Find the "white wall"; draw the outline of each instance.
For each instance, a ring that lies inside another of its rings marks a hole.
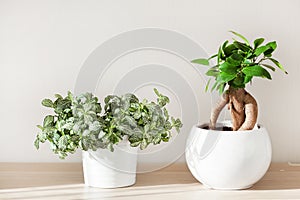
[[[1,125],[0,154],[0,162],[23,161],[31,162],[42,161],[59,161],[45,145],[37,152],[32,145],[37,129],[35,125],[41,123],[43,117],[46,113],[44,108],[40,106],[41,99],[58,92],[63,93],[70,89],[74,89],[76,78],[83,63],[90,53],[103,42],[115,35],[128,30],[146,27],[157,27],[176,31],[188,36],[200,44],[210,54],[214,53],[220,43],[232,36],[226,31],[235,30],[251,38],[263,36],[268,40],[277,40],[279,48],[275,55],[286,67],[289,75],[278,72],[274,73],[272,82],[256,79],[249,89],[258,99],[260,110],[259,117],[261,122],[268,128],[273,144],[273,161],[300,161],[300,148],[298,144],[300,134],[297,129],[300,91],[298,87],[300,83],[298,76],[300,72],[299,60],[300,54],[300,1],[294,0],[277,1],[267,0],[254,0],[250,1],[232,0],[222,1],[212,0],[208,1],[196,0],[177,1],[171,0],[166,1],[158,0],[99,1],[59,0],[30,0],[26,1],[0,0],[0,89],[1,93],[0,104],[1,108],[0,121]],[[79,153],[68,158],[68,161],[80,161]],[[206,108],[205,115],[200,120],[208,119],[209,115]],[[199,93],[203,93],[203,89],[199,86]]]

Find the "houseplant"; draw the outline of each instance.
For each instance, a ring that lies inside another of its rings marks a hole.
[[[134,94],[126,94],[121,96],[111,95],[107,96],[104,100],[104,105],[103,110],[97,98],[92,93],[87,93],[75,96],[70,92],[65,98],[58,94],[55,95],[56,99],[53,101],[49,99],[44,99],[41,105],[54,109],[54,115],[47,115],[44,119],[43,126],[37,125],[42,130],[38,134],[34,143],[38,150],[39,144],[48,141],[54,153],[59,155],[60,159],[64,159],[68,154],[73,153],[78,149],[83,150],[83,166],[85,181],[86,185],[107,188],[119,187],[131,185],[135,183],[136,158],[136,146],[143,150],[150,144],[158,144],[162,142],[168,142],[171,135],[171,130],[175,127],[178,133],[182,125],[180,120],[169,116],[168,112],[165,106],[169,103],[169,98],[159,93],[157,89],[154,90],[157,96],[157,102],[150,102],[145,99],[141,102]]]
[[[206,75],[213,78],[215,82],[211,87],[211,91],[218,90],[221,96],[220,100],[212,110],[209,124],[205,124],[193,127],[187,142],[186,153],[186,157],[188,165],[193,175],[201,182],[210,188],[221,189],[241,189],[250,187],[262,177],[268,168],[271,161],[271,145],[267,131],[263,126],[257,125],[258,108],[255,98],[245,90],[246,85],[252,82],[253,77],[259,77],[271,80],[271,76],[268,70],[275,71],[275,66],[287,74],[283,66],[271,55],[278,46],[275,41],[264,44],[264,38],[256,38],[252,46],[245,37],[238,33],[230,31],[236,36],[243,41],[239,41],[235,39],[230,43],[227,39],[219,48],[218,53],[212,56],[207,59],[203,58],[192,60],[193,63],[209,66],[209,61],[216,57],[216,65],[208,69]],[[216,123],[221,110],[227,105],[233,120]],[[208,90],[211,80],[210,78],[205,89]]]

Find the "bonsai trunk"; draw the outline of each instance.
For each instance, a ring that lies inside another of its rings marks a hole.
[[[232,121],[233,127],[232,126],[233,131],[252,130],[256,123],[258,114],[258,110],[257,103],[253,96],[252,96],[243,88],[238,88],[238,89],[230,87],[222,96],[221,100],[217,104],[213,110],[211,114],[210,127],[211,129],[215,129],[216,122],[220,113],[225,106],[227,104],[231,114]]]

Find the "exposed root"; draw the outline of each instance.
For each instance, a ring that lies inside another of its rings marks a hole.
[[[216,106],[214,108],[211,113],[210,123],[210,127],[209,128],[213,130],[216,128],[216,123],[220,113],[225,106],[229,101],[229,96],[226,91],[222,96],[219,102],[217,102]]]
[[[233,128],[232,126],[233,131],[241,130],[249,130],[253,129],[256,123],[258,114],[258,110],[257,103],[253,96],[250,95],[245,89],[241,88],[237,89],[233,88],[229,88],[222,96],[220,100],[216,105],[211,114],[210,125],[210,129],[215,129],[217,119],[218,119],[220,113],[227,103],[228,104],[228,108],[230,111],[232,120]]]

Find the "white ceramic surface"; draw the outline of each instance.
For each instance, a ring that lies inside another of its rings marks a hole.
[[[109,150],[105,149],[100,149],[95,152],[93,151],[83,151],[83,165],[84,179],[85,185],[93,187],[106,188],[113,188],[129,186],[135,184],[136,180],[137,151],[137,148],[130,147],[130,146],[128,141],[123,141],[114,147],[114,152],[110,152]]]
[[[226,131],[208,130],[194,126],[193,127],[187,140],[186,149],[186,161],[191,172],[196,179],[207,187],[215,189],[243,189],[248,188],[261,179],[266,172],[270,164],[272,153],[270,139],[267,130],[261,126],[260,127],[250,131],[242,131],[238,132]],[[227,121],[217,125],[219,126],[230,123]]]

